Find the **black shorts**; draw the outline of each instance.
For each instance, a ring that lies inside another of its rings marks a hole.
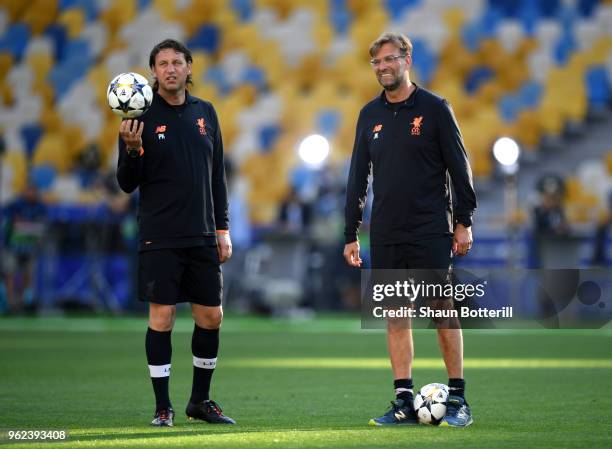
[[[452,236],[441,236],[397,245],[372,245],[371,252],[372,270],[383,270],[375,273],[374,279],[389,277],[395,280],[403,280],[410,279],[417,283],[437,284],[444,285],[450,283],[452,278]],[[392,273],[385,270],[406,270],[402,273],[396,272]]]
[[[423,269],[450,270],[452,263],[452,236],[441,236],[407,243],[392,245],[371,245],[371,255],[372,269],[404,269],[419,270]]]
[[[151,250],[139,253],[138,288],[138,296],[139,300],[158,304],[173,305],[180,302],[189,302],[207,306],[217,306],[221,305],[223,286],[221,267],[216,246],[200,246],[184,248]]]

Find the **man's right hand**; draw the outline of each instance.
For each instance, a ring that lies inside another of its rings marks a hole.
[[[360,248],[358,240],[354,242],[345,245],[343,254],[345,259],[350,266],[357,267],[361,267],[362,261],[359,255]]]
[[[142,147],[142,135],[144,127],[144,122],[138,122],[138,120],[127,119],[122,121],[120,127],[120,135],[123,140],[125,144],[127,149],[138,149]]]

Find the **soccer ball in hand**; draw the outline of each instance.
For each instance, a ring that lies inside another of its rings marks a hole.
[[[448,388],[446,385],[438,383],[431,383],[421,388],[421,389],[414,399],[414,407],[420,423],[434,425],[438,425],[446,413],[446,404],[449,393]]]
[[[123,118],[135,118],[140,116],[146,112],[151,105],[153,97],[153,91],[146,78],[137,73],[129,72],[116,76],[110,83],[107,90],[107,95],[108,103],[113,112]]]

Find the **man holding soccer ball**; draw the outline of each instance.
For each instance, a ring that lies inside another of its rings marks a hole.
[[[120,126],[119,153],[117,179],[122,189],[129,194],[139,187],[139,256],[138,295],[140,300],[149,302],[149,319],[145,345],[148,364],[156,401],[156,409],[152,426],[172,426],[174,414],[168,388],[171,363],[171,332],[175,321],[176,303],[189,300],[195,324],[192,339],[193,367],[193,381],[191,397],[186,410],[187,417],[222,424],[234,424],[209,397],[211,378],[216,365],[222,312],[222,275],[220,265],[232,256],[232,246],[229,234],[228,203],[221,132],[216,112],[210,103],[190,95],[186,88],[191,82],[192,53],[182,44],[173,40],[164,40],[153,48],[148,61],[155,81],[152,106],[141,118],[123,120]]]
[[[459,129],[451,109],[445,100],[411,82],[409,72],[412,62],[412,45],[409,39],[400,34],[384,33],[370,47],[371,63],[378,81],[384,89],[381,95],[370,102],[360,111],[347,188],[344,256],[349,266],[360,267],[358,232],[366,199],[369,173],[372,169],[374,197],[371,222],[371,260],[373,269],[426,269],[451,271],[452,255],[466,255],[472,244],[472,216],[476,203],[471,171]],[[412,377],[413,345],[411,329],[404,319],[389,319],[387,323],[387,341],[394,378],[395,399],[390,410],[382,416],[370,420],[371,425],[419,424],[414,410]],[[463,341],[459,321],[450,318],[436,322],[439,344],[449,376],[449,396],[442,426],[465,427],[472,423],[471,411],[465,399],[465,382],[463,378]],[[452,298],[436,300],[439,308],[452,308]],[[452,181],[456,198],[454,208],[450,193],[449,176]]]

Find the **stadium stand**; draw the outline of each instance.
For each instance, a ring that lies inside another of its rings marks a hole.
[[[115,74],[130,70],[149,76],[148,52],[163,36],[183,40],[194,50],[194,94],[212,101],[221,119],[227,156],[234,167],[235,178],[245,185],[243,200],[253,227],[271,227],[277,218],[280,205],[292,187],[300,162],[294,150],[305,135],[318,131],[331,141],[330,163],[341,185],[351,151],[355,123],[360,106],[380,92],[368,63],[367,47],[384,30],[402,31],[414,41],[413,79],[449,98],[462,128],[477,182],[485,183],[497,176],[490,146],[501,135],[511,135],[536,162],[546,142],[562,137],[567,129],[610,114],[612,69],[612,1],[578,0],[179,0],[172,2],[160,0],[0,0],[0,131],[6,147],[2,160],[0,205],[21,194],[29,176],[52,205],[88,204],[96,200],[82,184],[80,161],[87,148],[95,147],[100,155],[99,174],[106,173],[115,166],[118,120],[106,105],[106,85]],[[578,169],[568,181],[566,199],[572,220],[591,220],[591,209],[606,211],[611,175],[609,151],[606,159]]]

